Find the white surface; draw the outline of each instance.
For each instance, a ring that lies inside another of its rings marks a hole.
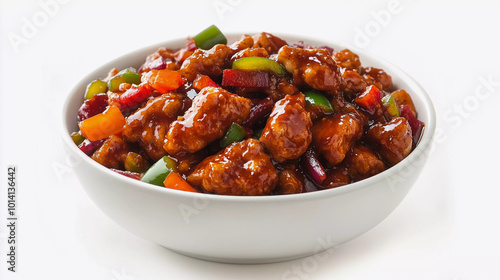
[[[496,146],[499,136],[497,125],[500,87],[500,44],[498,33],[500,7],[497,1],[418,1],[400,0],[395,13],[377,31],[374,15],[387,8],[391,1],[274,1],[222,0],[169,2],[165,1],[88,1],[74,0],[57,6],[44,23],[43,9],[37,1],[1,1],[0,12],[1,41],[0,115],[1,140],[0,199],[0,279],[327,279],[499,279],[500,243],[499,195],[500,191],[497,175],[499,151]],[[439,121],[435,149],[421,177],[397,210],[378,226],[359,238],[336,248],[332,254],[316,262],[309,258],[268,265],[229,265],[201,261],[182,256],[127,233],[101,214],[83,191],[70,168],[72,162],[65,157],[55,125],[62,99],[76,82],[99,65],[127,52],[166,39],[194,34],[214,22],[225,32],[247,30],[296,33],[315,37],[328,36],[356,46],[355,30],[371,28],[372,34],[365,48],[399,66],[421,83],[434,100]],[[18,273],[11,273],[5,269],[6,229],[5,223],[6,193],[6,165],[18,165],[18,218]],[[43,25],[15,51],[8,37],[13,33],[21,36],[25,18],[32,21],[34,16]],[[213,6],[225,4],[230,9],[218,14]],[[494,82],[488,90],[481,81],[489,79]]]

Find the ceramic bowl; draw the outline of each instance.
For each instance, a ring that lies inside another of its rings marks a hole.
[[[402,201],[419,176],[431,149],[436,120],[432,102],[422,87],[408,75],[395,66],[362,50],[348,47],[359,55],[363,65],[381,68],[392,76],[395,88],[406,89],[412,96],[420,118],[426,125],[418,146],[408,157],[393,167],[373,177],[338,188],[300,194],[256,197],[227,196],[184,192],[156,186],[131,179],[113,172],[89,158],[75,146],[70,137],[71,132],[77,131],[77,111],[83,101],[83,94],[88,83],[96,78],[104,77],[111,68],[139,67],[147,55],[161,47],[178,48],[185,46],[185,38],[164,42],[129,53],[100,67],[81,80],[69,93],[64,105],[61,128],[63,141],[69,154],[77,164],[74,170],[85,191],[103,213],[129,232],[179,253],[197,258],[213,261],[235,263],[264,263],[282,261],[317,254],[326,254],[325,250],[356,238],[374,227],[387,217]],[[339,50],[346,47],[326,39],[319,40],[282,34],[275,34],[291,43],[302,40],[311,45],[321,46],[327,45]],[[240,35],[227,35],[229,43],[237,40]]]

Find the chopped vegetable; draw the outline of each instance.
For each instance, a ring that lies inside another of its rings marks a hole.
[[[155,59],[148,63],[148,68],[151,70],[162,70],[166,68],[166,62],[164,58],[160,56],[159,57]]]
[[[108,89],[113,92],[115,92],[119,91],[119,88],[122,83],[135,84],[140,84],[141,80],[141,78],[139,74],[137,74],[135,69],[133,68],[128,68],[121,71],[111,78],[108,82]]]
[[[172,172],[177,172],[177,163],[173,159],[168,156],[165,156],[160,159],[148,169],[141,179],[141,181],[148,183],[155,184],[153,185],[163,186],[163,183],[167,176]]]
[[[400,115],[405,118],[408,122],[410,126],[412,131],[413,147],[415,147],[420,139],[420,137],[424,127],[424,123],[417,119],[408,105],[402,105],[400,111]]]
[[[78,148],[87,155],[90,156],[98,149],[101,147],[105,140],[104,139],[95,141],[91,141],[87,139],[85,139],[82,143],[78,145]]]
[[[85,100],[81,107],[79,108],[78,115],[78,120],[81,121],[96,115],[105,111],[108,105],[108,96],[105,92],[100,94],[95,94],[91,99]]]
[[[397,105],[400,106],[407,105],[416,117],[417,115],[416,110],[412,99],[410,95],[404,89],[400,89],[395,91],[390,94],[394,99]]]
[[[151,87],[163,94],[168,91],[177,89],[183,84],[183,80],[181,75],[176,71],[166,69],[162,70],[152,70],[143,76],[144,78]]]
[[[235,69],[225,69],[223,72],[222,86],[227,86],[246,87],[255,88],[267,88],[270,84],[270,80],[269,73],[264,71],[251,71]]]
[[[387,95],[382,98],[382,102],[386,111],[392,119],[400,116],[399,110],[395,100],[392,95]]]
[[[71,137],[73,141],[77,146],[81,144],[85,139],[85,137],[78,132],[73,132],[71,135]]]
[[[168,174],[163,183],[165,187],[172,189],[180,190],[184,191],[193,192],[199,192],[193,187],[185,180],[178,174],[174,172],[172,172]]]
[[[306,106],[311,107],[320,107],[322,111],[326,113],[330,113],[334,111],[334,110],[330,102],[326,97],[326,96],[319,92],[315,91],[308,91],[304,92],[306,104]]]
[[[106,82],[99,80],[101,79],[97,79],[93,81],[87,86],[84,98],[87,100],[91,99],[94,95],[101,93],[106,93],[108,87]]]
[[[183,48],[183,49],[178,50],[175,54],[175,60],[181,63],[183,63],[188,57],[192,55],[194,51]]]
[[[250,127],[255,124],[258,120],[264,117],[265,115],[270,114],[273,108],[274,104],[273,99],[269,96],[260,101],[254,106],[250,109],[250,112],[247,118],[243,121],[243,125],[249,127]]]
[[[227,40],[226,38],[217,26],[213,25],[210,26],[193,37],[193,39],[196,45],[196,47],[205,50],[207,50],[218,44],[227,44]]]
[[[317,158],[313,150],[312,149],[308,149],[304,154],[302,157],[302,161],[304,166],[307,173],[316,183],[320,184],[326,179],[326,175],[325,171],[323,167]]]
[[[139,85],[134,85],[126,91],[121,95],[119,97],[119,103],[125,107],[129,108],[139,104],[145,100],[151,95],[152,89],[148,84],[144,83]]]
[[[205,75],[198,74],[193,82],[193,88],[194,88],[199,91],[208,86],[215,87],[221,87],[216,83],[209,77]]]
[[[364,91],[355,99],[355,101],[358,105],[367,110],[370,112],[374,112],[381,103],[381,93],[379,89],[375,86],[371,85],[366,87]]]
[[[196,44],[193,38],[189,37],[187,39],[186,45],[185,47],[187,51],[192,51],[194,52],[197,48]]]
[[[221,141],[221,147],[226,147],[233,143],[233,142],[237,142],[243,140],[245,136],[246,132],[244,128],[240,125],[234,122],[233,122],[230,127]]]
[[[112,105],[104,112],[87,119],[78,123],[80,129],[83,136],[91,141],[94,141],[104,139],[110,136],[121,132],[126,121],[123,115],[118,107]]]
[[[244,138],[248,138],[252,136],[253,134],[254,136],[254,131],[251,129],[247,127],[243,127],[243,128],[245,131],[245,133]]]
[[[288,73],[283,66],[275,61],[268,58],[263,57],[259,57],[253,56],[255,57],[245,57],[235,60],[232,65],[232,69],[248,70],[257,71],[264,71],[276,74],[277,75],[285,75]]]
[[[139,154],[133,152],[129,152],[126,157],[124,162],[124,166],[127,171],[142,173],[146,171],[149,167],[149,165],[147,161]]]

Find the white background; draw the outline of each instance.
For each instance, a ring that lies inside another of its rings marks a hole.
[[[428,279],[451,280],[474,279],[500,279],[500,215],[499,152],[500,56],[500,6],[497,1],[380,0],[376,1],[270,1],[230,0],[186,1],[109,1],[1,0],[0,17],[1,46],[0,99],[1,161],[0,178],[0,279],[94,279],[98,280],[163,279],[281,279],[288,270],[306,265],[302,279]],[[433,152],[420,178],[400,207],[378,226],[362,236],[337,248],[329,258],[312,267],[305,259],[266,265],[234,265],[206,262],[179,255],[129,234],[103,215],[88,198],[70,168],[61,144],[58,130],[62,101],[75,83],[89,72],[107,61],[133,50],[161,41],[195,34],[210,24],[216,24],[225,32],[262,31],[292,33],[347,43],[370,51],[399,66],[421,83],[434,101],[438,118],[438,129]],[[7,231],[5,224],[7,173],[7,165],[18,165],[18,260],[16,273],[7,272],[5,258]],[[381,18],[390,5],[395,5],[390,17]],[[368,37],[361,41],[356,36],[360,31]],[[27,28],[30,23],[37,23],[36,30]]]

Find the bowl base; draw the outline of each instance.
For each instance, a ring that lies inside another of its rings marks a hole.
[[[315,253],[308,253],[290,256],[281,257],[261,258],[229,258],[209,256],[190,253],[178,250],[175,250],[167,248],[168,250],[190,257],[197,259],[219,263],[232,264],[264,264],[284,262],[303,258],[315,255]]]

